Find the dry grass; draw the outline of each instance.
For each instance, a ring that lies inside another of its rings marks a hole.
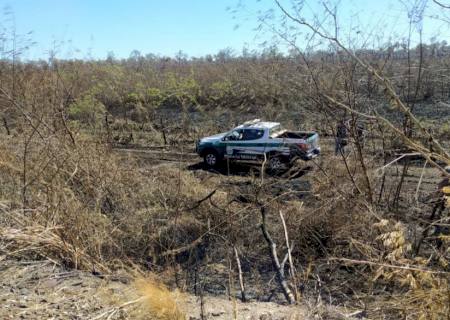
[[[108,272],[108,268],[104,265],[95,257],[86,252],[86,248],[77,245],[77,243],[65,241],[61,234],[65,232],[59,227],[44,226],[36,222],[30,221],[30,219],[18,211],[10,212],[4,211],[4,217],[8,216],[11,221],[15,221],[15,227],[4,226],[0,226],[0,240],[6,245],[1,249],[6,256],[23,256],[29,255],[47,259],[54,262],[79,269],[91,270],[93,269],[104,272]]]
[[[118,263],[144,265],[161,272],[175,266],[179,268],[175,276],[165,278],[189,277],[194,265],[200,266],[206,256],[210,264],[224,265],[229,240],[235,241],[246,264],[245,279],[257,278],[258,283],[250,283],[248,287],[269,290],[265,276],[270,273],[270,262],[258,228],[258,221],[251,195],[258,187],[249,179],[234,177],[221,178],[201,172],[197,174],[175,165],[140,170],[131,156],[126,162],[102,145],[79,140],[77,149],[57,140],[52,147],[31,149],[29,165],[33,173],[27,188],[27,207],[22,209],[21,188],[20,150],[3,144],[0,164],[3,169],[0,178],[3,183],[2,196],[6,200],[0,220],[0,253],[4,255],[47,258],[65,266],[89,270],[106,271]],[[283,251],[283,232],[276,214],[280,208],[284,212],[291,239],[295,244],[293,255],[295,264],[299,266],[305,261],[311,261],[311,271],[302,280],[311,291],[317,279],[330,272],[330,268],[340,269],[343,264],[327,261],[328,256],[351,258],[372,263],[418,266],[422,268],[432,268],[432,262],[420,263],[410,257],[410,245],[405,226],[394,219],[387,224],[373,225],[384,212],[378,208],[368,206],[364,194],[359,195],[343,164],[337,161],[323,165],[328,177],[319,172],[314,173],[313,195],[304,200],[276,200],[268,187],[259,194],[259,200],[267,203],[273,237]],[[371,267],[351,267],[358,271],[359,277],[345,275],[336,277],[336,282],[349,282],[360,295],[373,294],[364,283],[372,283],[373,287],[392,286],[394,294],[377,289],[378,300],[367,305],[379,309],[379,302],[390,293],[390,303],[383,303],[384,311],[373,314],[380,316],[388,309],[395,314],[415,314],[425,318],[438,318],[448,313],[447,281],[443,276],[404,270],[400,272],[381,268]],[[180,296],[153,280],[138,280],[136,286],[142,299],[142,308],[137,308],[140,317],[163,319],[183,319]],[[359,170],[354,171],[354,181],[363,191],[365,182]],[[211,201],[197,202],[218,188]],[[242,195],[248,198],[249,202],[230,201]],[[221,276],[217,272],[212,276],[226,278],[226,271]],[[358,164],[350,158],[349,163],[352,168]],[[43,168],[51,159],[53,165]],[[313,292],[319,296],[324,292]]]
[[[171,320],[184,320],[186,317],[183,311],[183,296],[179,291],[172,292],[163,284],[152,278],[143,278],[136,280],[135,285],[138,292],[142,299],[140,302],[140,307],[134,311],[133,317],[144,319]]]
[[[170,252],[188,246],[207,232],[206,220],[210,213],[211,203],[205,202],[192,209],[195,204],[211,192],[214,184],[202,182],[191,172],[173,166],[149,167],[145,170],[140,170],[132,155],[125,160],[93,137],[79,137],[75,147],[69,140],[49,138],[44,144],[37,142],[28,148],[26,175],[19,165],[23,159],[22,149],[6,140],[0,142],[1,154],[0,191],[4,202],[2,215],[0,219],[0,254],[4,256],[30,256],[50,259],[67,267],[87,270],[106,271],[116,265],[136,263],[141,266],[151,261],[155,269],[168,262],[158,256],[162,252]],[[226,202],[226,193],[219,191],[214,196],[215,205],[222,205]]]
[[[265,245],[258,226],[257,202],[264,203],[269,213],[270,230],[281,254],[284,249],[284,235],[277,213],[280,209],[284,212],[290,237],[295,245],[293,253],[294,264],[300,268],[307,260],[311,267],[302,279],[307,295],[326,296],[325,290],[317,287],[317,280],[324,287],[336,285],[333,292],[341,293],[340,283],[345,283],[361,296],[380,296],[368,308],[380,308],[379,302],[389,296],[390,300],[376,316],[392,313],[437,319],[448,313],[448,281],[443,274],[432,274],[406,269],[379,268],[378,264],[442,270],[449,259],[444,255],[440,257],[443,267],[436,267],[430,259],[416,260],[411,255],[411,241],[407,238],[408,224],[392,217],[386,208],[369,203],[365,193],[368,189],[366,177],[354,153],[347,158],[347,167],[339,156],[319,162],[321,169],[306,177],[314,185],[304,200],[287,200],[277,196],[269,186],[273,182],[282,186],[282,192],[290,193],[290,181],[267,177],[262,188],[258,180],[251,177],[228,177],[187,170],[181,162],[169,165],[140,167],[133,157],[119,156],[97,137],[78,136],[75,145],[57,131],[41,141],[34,136],[25,155],[23,145],[12,144],[9,138],[0,143],[0,167],[1,199],[6,200],[0,220],[0,255],[5,256],[42,258],[49,259],[67,267],[106,272],[120,264],[136,265],[162,273],[174,267],[174,275],[163,280],[175,281],[180,287],[192,288],[192,275],[195,271],[195,284],[225,280],[230,273],[226,259],[230,245],[238,247],[244,267],[244,278],[249,280],[248,288],[257,288],[262,292],[276,288],[269,276],[272,272]],[[181,297],[153,279],[142,279],[135,282],[140,297],[136,317],[155,319],[183,319]],[[366,160],[372,187],[376,188],[380,181],[371,174],[375,160],[367,155]],[[359,266],[348,266],[352,274],[345,273],[340,258],[362,262]],[[209,271],[207,265],[227,266],[222,273]],[[392,220],[374,227],[386,215]],[[337,271],[335,279],[325,279],[332,271]],[[214,196],[205,201],[199,201],[215,190]],[[391,293],[384,290],[386,286],[392,287]]]

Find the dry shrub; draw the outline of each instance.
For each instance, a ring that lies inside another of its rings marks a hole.
[[[345,294],[358,294],[364,303],[366,311],[371,318],[393,318],[407,317],[422,319],[442,319],[448,317],[450,304],[448,275],[448,250],[434,250],[415,255],[412,249],[414,240],[413,234],[409,232],[414,225],[404,216],[396,215],[388,211],[383,204],[370,203],[366,193],[367,187],[363,171],[354,169],[357,164],[351,157],[346,158],[354,179],[350,179],[348,171],[342,161],[321,164],[325,173],[317,172],[313,186],[313,197],[305,200],[302,204],[291,202],[281,206],[287,222],[291,241],[295,242],[294,259],[298,261],[305,255],[311,262],[309,271],[304,277],[304,285],[312,290],[309,279],[316,273],[328,289],[314,293],[328,298],[327,290],[334,292],[337,299],[342,295],[342,301],[349,301]],[[282,233],[278,226],[273,233],[277,243],[283,243],[282,237],[274,235]],[[379,180],[369,172],[369,177],[375,187]],[[325,255],[317,255],[318,249],[325,249]],[[323,238],[327,233],[330,236],[325,243]],[[356,302],[354,308],[362,308]],[[323,244],[322,248],[314,244]],[[445,242],[445,236],[440,239]]]
[[[106,149],[90,141],[80,141],[76,147],[57,139],[50,138],[44,146],[38,143],[29,146],[26,156],[27,166],[27,175],[20,171],[3,171],[2,179],[10,192],[6,195],[9,201],[10,218],[1,225],[11,227],[9,241],[14,241],[16,245],[29,246],[33,243],[40,256],[55,258],[54,251],[69,251],[64,254],[58,254],[60,260],[68,266],[90,269],[104,258],[105,253],[113,251],[115,246],[114,236],[116,235],[113,224],[112,214],[121,210],[118,206],[108,211],[104,210],[106,199],[112,198],[113,203],[124,203],[127,196],[127,177],[119,172],[116,160],[108,155]],[[4,150],[11,162],[20,162],[25,156],[20,149],[12,145]],[[45,243],[45,239],[51,239],[51,243]],[[115,188],[122,185],[120,192]],[[35,234],[35,237],[26,237],[30,234]]]
[[[175,246],[186,245],[194,241],[202,235],[206,230],[206,225],[194,217],[190,216],[182,216],[177,219],[169,220],[166,225],[159,228],[158,235],[158,243],[160,251],[164,251],[177,247]]]
[[[8,249],[8,255],[25,255],[45,258],[57,262],[61,262],[71,267],[87,269],[95,269],[101,271],[108,271],[108,268],[103,265],[94,257],[87,255],[82,247],[78,247],[73,244],[66,241],[59,236],[60,230],[54,228],[46,227],[37,224],[31,225],[20,228],[8,228],[0,227],[1,241],[8,245],[2,250]]]
[[[105,308],[100,308],[97,315],[93,315],[91,319],[109,319],[170,320],[186,320],[185,314],[187,310],[187,297],[178,290],[172,291],[152,273],[144,273],[138,269],[129,269],[126,275],[135,280],[125,287],[119,285],[120,290],[113,289],[110,285],[100,287],[98,292],[102,299],[109,307],[105,311]]]
[[[51,137],[45,142],[35,141],[28,147],[26,156],[27,168],[25,179],[26,188],[23,187],[24,176],[22,167],[15,165],[24,161],[23,150],[15,144],[2,143],[0,183],[3,182],[2,199],[8,199],[7,211],[15,214],[15,219],[0,219],[0,227],[8,228],[15,237],[0,236],[5,242],[14,242],[15,256],[32,254],[30,248],[34,247],[39,252],[38,256],[51,258],[60,261],[67,266],[91,270],[94,265],[107,264],[117,259],[145,264],[154,254],[185,246],[205,232],[203,217],[207,216],[210,204],[206,202],[191,210],[195,203],[213,190],[195,178],[192,172],[164,166],[142,172],[136,169],[137,165],[132,156],[119,155],[96,139],[79,137],[75,146],[68,140]],[[52,234],[50,238],[63,245],[48,246],[38,237],[27,237],[33,229],[40,234]],[[218,191],[214,200],[220,204],[227,197]],[[69,250],[62,254],[54,254],[62,248]],[[9,254],[8,250],[2,250],[4,254]]]
[[[154,183],[160,190],[160,194],[166,195],[166,205],[174,209],[179,208],[184,208],[192,206],[197,201],[208,195],[212,190],[213,184],[206,182],[201,182],[196,178],[192,172],[181,169],[183,168],[169,167],[160,167],[153,171]],[[218,197],[219,194],[215,195],[216,202],[218,199],[220,204],[224,199],[222,192],[220,197]]]
[[[187,318],[182,310],[183,302],[183,296],[179,291],[172,292],[163,284],[152,278],[142,278],[135,281],[135,285],[139,293],[142,297],[141,308],[138,308],[133,315],[134,318],[138,318],[142,317],[145,319],[170,320],[183,320]]]
[[[353,180],[349,178],[348,172],[340,157],[335,162],[324,162],[319,164],[323,170],[316,170],[312,176],[314,180],[310,194],[302,201],[292,201],[282,204],[281,208],[285,214],[286,222],[290,231],[290,237],[296,244],[295,253],[308,258],[325,254],[339,256],[345,256],[348,252],[352,255],[360,253],[351,246],[353,239],[374,239],[376,236],[374,232],[364,226],[372,224],[378,220],[367,208],[366,194],[358,194],[355,184],[364,191],[365,180],[360,170],[353,169],[356,163],[350,158],[346,159],[352,168]],[[282,237],[279,241],[283,242]]]
[[[412,245],[406,234],[406,227],[401,223],[384,219],[373,226],[382,233],[376,238],[381,242],[383,257],[380,257],[380,264],[385,263],[376,270],[373,281],[379,280],[382,282],[401,289],[406,292],[392,294],[390,301],[384,302],[392,310],[396,310],[405,316],[415,314],[418,319],[442,319],[450,316],[450,302],[448,273],[444,271],[434,270],[431,259],[427,259],[417,256],[412,258],[410,254]],[[386,267],[387,264],[392,264],[392,268]],[[440,259],[445,259],[442,255]]]
[[[199,202],[214,191],[212,182],[203,182],[196,178],[192,172],[187,171],[172,167],[161,167],[151,172],[153,196],[157,202],[160,209],[153,219],[154,229],[152,237],[152,243],[151,254],[154,261],[158,260],[163,261],[167,252],[174,250],[183,255],[187,253],[182,260],[190,256],[191,251],[196,249],[198,244],[207,242],[202,237],[208,234],[208,220],[211,227],[221,224],[224,216],[223,212],[212,206],[209,201]],[[212,197],[216,206],[225,207],[226,205],[227,193],[216,191]],[[224,227],[223,225],[215,232],[221,232]],[[162,252],[163,256],[159,256]]]
[[[428,271],[421,271],[404,269],[392,270],[380,268],[375,276],[383,277],[383,282],[391,286],[403,289],[403,292],[396,291],[387,297],[382,298],[373,304],[375,310],[378,304],[384,307],[380,310],[390,311],[395,314],[407,317],[412,315],[419,320],[431,319],[435,320],[440,319],[446,319],[450,316],[449,277],[442,274],[438,274]],[[411,267],[427,267],[427,264],[416,260],[409,261]]]
[[[292,201],[284,205],[283,212],[288,228],[290,231],[290,238],[295,244],[294,252],[296,256],[310,257],[311,256],[322,255],[327,249],[330,240],[332,239],[334,230],[332,228],[332,214],[323,209],[315,210],[310,208],[306,208],[302,202],[296,201]],[[283,233],[282,230],[279,230],[278,232],[282,237]],[[283,239],[281,236],[279,242],[283,243]]]

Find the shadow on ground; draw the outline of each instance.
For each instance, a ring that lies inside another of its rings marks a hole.
[[[261,177],[261,167],[257,165],[253,164],[237,163],[224,164],[214,168],[210,168],[206,166],[203,162],[200,162],[187,166],[187,170],[192,171],[205,171],[214,174],[229,176],[248,176]],[[272,177],[277,177],[281,179],[285,179],[289,180],[296,179],[301,177],[307,173],[313,170],[313,166],[301,166],[297,165],[290,168],[287,167],[283,169],[273,172],[266,170],[265,175]]]
[[[303,199],[309,195],[311,191],[311,184],[309,180],[305,178],[305,174],[313,172],[313,166],[301,166],[298,163],[296,166],[276,173],[267,173],[265,176],[264,190],[268,193],[282,201],[285,200]],[[205,172],[218,175],[233,177],[252,177],[259,178],[261,175],[261,168],[257,166],[245,164],[237,163],[230,164],[228,167],[225,165],[214,169],[208,168],[201,162],[186,167],[190,171]],[[248,203],[254,201],[255,187],[253,179],[247,179],[239,180],[234,179],[222,181],[222,186],[226,188],[234,189],[236,194],[238,194],[234,200],[239,202]]]

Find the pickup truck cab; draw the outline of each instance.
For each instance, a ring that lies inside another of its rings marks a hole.
[[[319,137],[316,132],[301,131],[297,132],[284,130],[279,122],[265,122],[258,119],[246,122],[227,132],[208,137],[203,138],[197,141],[196,146],[196,151],[199,156],[203,157],[205,165],[209,167],[217,166],[222,160],[227,159],[235,161],[250,162],[260,162],[267,161],[269,169],[274,170],[280,169],[287,164],[293,163],[296,159],[309,160],[320,154]]]

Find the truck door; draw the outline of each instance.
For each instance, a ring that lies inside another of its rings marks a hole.
[[[226,156],[229,158],[239,158],[242,153],[243,153],[244,149],[243,131],[245,131],[242,129],[236,129],[232,131],[225,137],[224,141],[226,145]]]
[[[256,156],[258,156],[264,154],[265,148],[265,142],[263,138],[264,136],[264,129],[254,128],[246,128],[248,129],[244,129],[243,136],[243,141],[245,141],[245,143],[244,152],[249,155]]]
[[[264,153],[264,149],[265,145],[263,139],[264,133],[264,129],[250,128],[245,128],[243,129],[237,129],[230,133],[229,137],[227,137],[226,148],[227,157],[235,159],[250,160],[255,160]]]

